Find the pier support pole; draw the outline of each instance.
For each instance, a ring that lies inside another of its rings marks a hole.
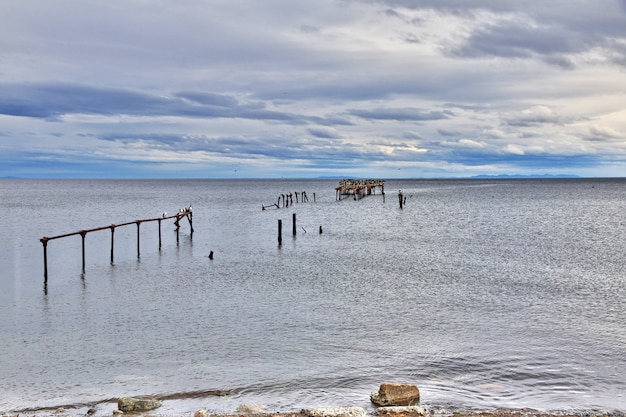
[[[297,232],[296,221],[296,213],[293,213],[292,216],[292,234],[295,236]]]
[[[398,192],[398,201],[400,204],[400,208],[402,208],[403,198],[402,194],[402,190],[401,190],[399,191]]]
[[[282,243],[282,220],[280,219],[278,219],[278,244],[281,245]]]
[[[113,264],[114,262],[114,237],[115,225],[111,225],[110,227],[111,231],[111,242],[110,259],[110,263]]]
[[[173,223],[176,225],[176,239],[177,245],[179,244],[179,240],[180,222],[179,224],[180,219],[180,215],[178,213],[176,219],[177,220]]]
[[[140,258],[140,223],[142,222],[136,221],[137,229],[137,258]]]
[[[192,213],[190,210],[187,214],[188,221],[190,226],[190,232],[192,236],[194,231],[193,226],[192,217]]]
[[[158,219],[158,230],[159,246],[158,246],[160,251],[161,249],[162,244],[161,233],[161,219]]]
[[[48,275],[47,270],[47,244],[48,238],[45,237],[41,239],[40,240],[43,246],[44,267],[44,284],[47,284]]]
[[[81,231],[80,233],[82,240],[82,270],[84,273],[85,269],[85,241],[86,233],[85,231]]]

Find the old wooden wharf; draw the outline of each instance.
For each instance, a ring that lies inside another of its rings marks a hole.
[[[344,179],[339,181],[338,187],[336,187],[336,200],[341,200],[347,196],[352,197],[356,200],[375,193],[376,188],[379,187],[382,195],[384,196],[384,186],[385,182],[384,180],[366,179]]]
[[[180,222],[184,217],[188,219],[191,231],[191,235],[193,235],[193,217],[192,206],[180,209],[176,214],[168,216],[165,212],[161,217],[136,220],[132,221],[89,229],[82,230],[75,232],[49,237],[44,236],[40,240],[43,246],[44,266],[44,283],[47,284],[48,275],[47,260],[47,246],[49,241],[76,235],[80,235],[82,239],[82,271],[85,272],[85,238],[88,233],[100,231],[109,229],[111,232],[110,263],[114,263],[114,234],[116,228],[135,224],[137,228],[137,257],[140,258],[140,225],[143,223],[154,222],[158,222],[158,246],[160,251],[162,245],[161,232],[161,221],[169,219],[175,219],[174,224],[177,232],[176,239],[178,244],[179,240]]]
[[[262,206],[262,210],[265,210],[269,208],[276,208],[293,206],[294,202],[293,198],[295,194],[296,203],[302,202],[300,203],[310,202],[305,190],[301,192],[296,191],[294,194],[293,192],[283,193],[279,195],[276,203],[271,204],[267,205],[263,204]],[[313,197],[314,203],[316,197],[315,193],[313,193]]]

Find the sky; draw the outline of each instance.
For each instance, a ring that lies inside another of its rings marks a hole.
[[[0,5],[0,177],[47,178],[282,178],[352,177],[365,178],[442,178],[487,175],[576,175],[586,177],[626,177],[626,0],[308,0],[1,0]]]

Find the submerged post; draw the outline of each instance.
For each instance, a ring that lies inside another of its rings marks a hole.
[[[176,226],[176,241],[178,245],[179,243],[179,239],[180,223],[179,225],[180,217],[180,211],[176,216],[176,220],[174,223]]]
[[[44,237],[40,240],[43,246],[44,266],[44,284],[47,284],[48,275],[47,270],[47,244],[48,238]]]
[[[136,221],[137,229],[137,258],[141,257],[140,256],[140,221]]]
[[[159,245],[159,250],[160,250],[162,245],[161,234],[161,219],[158,219],[158,227]]]
[[[278,219],[278,244],[281,245],[282,243],[282,220],[280,219]]]
[[[114,262],[114,237],[115,225],[111,225],[110,227],[111,231],[111,241],[110,260],[111,264],[115,263]]]
[[[86,233],[85,231],[81,231],[80,233],[82,240],[82,270],[84,273],[85,269],[85,241]]]
[[[187,217],[190,227],[190,235],[192,238],[194,232],[192,220],[192,214],[191,207],[189,207],[188,210],[186,217]]]
[[[292,234],[295,236],[297,232],[296,223],[296,213],[293,213],[292,216]]]

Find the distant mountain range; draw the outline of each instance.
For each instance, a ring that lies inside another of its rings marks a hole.
[[[494,179],[500,178],[504,179],[521,178],[580,178],[579,176],[570,174],[533,174],[529,175],[517,174],[501,174],[497,175],[482,175],[472,176],[471,178]]]

